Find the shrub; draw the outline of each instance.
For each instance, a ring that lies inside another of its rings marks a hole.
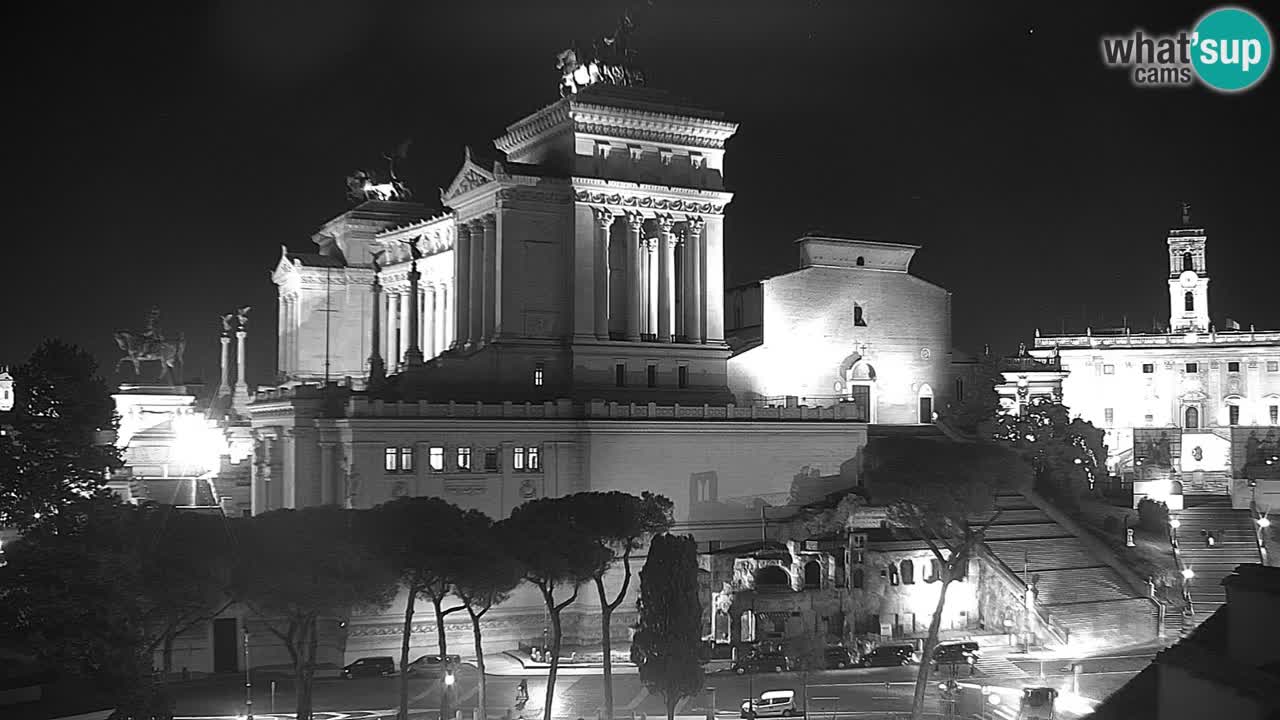
[[[1152,500],[1148,498],[1143,498],[1138,505],[1139,521],[1139,527],[1152,532],[1160,532],[1168,527],[1169,517],[1168,507],[1165,503]]]

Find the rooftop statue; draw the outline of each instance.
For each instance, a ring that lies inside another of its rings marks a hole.
[[[408,186],[399,179],[395,170],[396,161],[406,159],[412,140],[406,140],[397,149],[395,153],[384,153],[383,157],[388,163],[388,171],[385,177],[380,177],[377,173],[367,170],[358,170],[347,177],[348,199],[356,204],[370,200],[397,201],[411,200],[412,193]]]
[[[146,329],[142,331],[126,330],[114,332],[114,339],[125,355],[117,361],[116,370],[125,362],[133,364],[135,375],[140,375],[141,362],[156,361],[162,366],[157,380],[164,380],[167,374],[170,385],[175,383],[174,367],[182,362],[185,349],[185,340],[181,333],[174,341],[165,339],[159,327],[159,309],[153,308],[148,314]]]
[[[639,86],[644,84],[643,74],[634,64],[635,53],[631,46],[631,37],[636,28],[629,9],[624,11],[612,35],[602,37],[592,42],[590,49],[577,46],[562,50],[557,56],[557,68],[561,73],[560,91],[562,98],[574,94],[580,90],[594,84],[608,84],[620,86]]]

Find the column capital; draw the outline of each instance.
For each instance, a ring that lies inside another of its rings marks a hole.
[[[615,221],[615,216],[612,211],[607,208],[593,208],[596,221],[601,229],[609,229]]]
[[[627,222],[632,231],[638,232],[642,229],[645,219],[640,213],[632,212],[628,212],[626,215]]]
[[[459,237],[463,239],[469,239],[471,231],[470,228],[470,221],[463,222],[457,220],[455,230]]]
[[[656,219],[658,225],[661,231],[664,235],[670,235],[676,222],[674,218],[669,215],[659,215]]]
[[[492,213],[486,213],[479,218],[478,222],[480,226],[486,230],[488,230],[496,228],[496,214]]]
[[[686,219],[687,228],[690,233],[697,234],[701,232],[705,223],[704,219],[699,216],[691,216]]]

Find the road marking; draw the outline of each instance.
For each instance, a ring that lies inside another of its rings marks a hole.
[[[622,707],[625,710],[634,710],[649,696],[650,692],[647,686],[641,686],[640,690],[632,701]]]

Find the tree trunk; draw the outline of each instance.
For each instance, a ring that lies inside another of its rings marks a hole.
[[[312,720],[312,681],[314,673],[315,619],[311,618],[303,622],[298,638],[298,647],[294,654],[295,664],[296,706],[295,716],[297,720]]]
[[[664,697],[665,701],[667,713],[667,720],[674,720],[674,718],[676,707],[679,703],[680,698],[677,694],[673,693]]]
[[[408,597],[405,610],[401,651],[399,686],[399,716],[401,720],[408,720],[408,704],[409,700],[407,671],[409,663],[409,654],[411,641],[412,623],[414,614],[416,595],[416,588],[410,585],[408,589]]]
[[[482,648],[482,641],[480,621],[481,615],[474,613],[468,604],[467,610],[472,620],[474,643],[478,673],[478,701],[477,720],[487,720],[485,664]]]
[[[543,589],[543,593],[550,616],[551,628],[551,657],[548,675],[543,712],[543,720],[552,720],[552,715],[555,685],[558,671],[561,645],[561,622],[560,611],[555,605],[551,591]]]
[[[162,646],[162,669],[164,678],[167,680],[172,672],[172,659],[173,647],[176,637],[176,633],[172,632],[166,632],[163,639]]]
[[[602,577],[595,578],[601,606],[601,624],[602,630],[601,645],[603,656],[603,670],[604,716],[606,720],[614,720],[614,698],[612,680],[611,636],[611,617],[614,607],[606,600],[606,593]]]
[[[932,663],[932,654],[937,644],[946,594],[950,584],[952,572],[948,572],[947,577],[943,579],[939,597],[929,628],[922,653],[914,691],[912,714],[912,720],[922,720],[923,716],[925,695]]]
[[[443,598],[441,593],[433,593],[431,597],[434,611],[437,634],[438,651],[446,678],[451,669],[447,661],[447,642],[444,624],[444,615],[441,605]],[[440,716],[442,720],[449,716],[449,695],[451,688],[442,678],[441,682],[443,683],[440,698]]]

